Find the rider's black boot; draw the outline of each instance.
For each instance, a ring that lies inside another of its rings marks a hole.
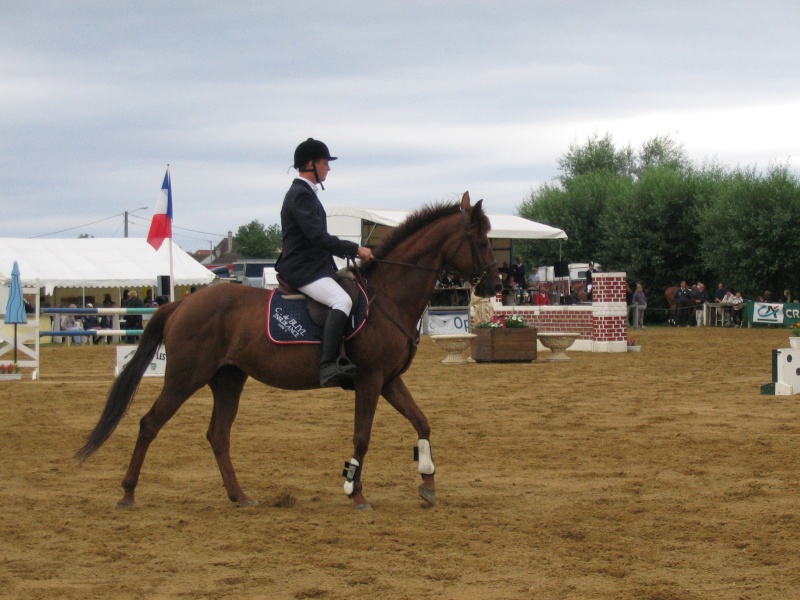
[[[356,367],[348,358],[339,355],[339,350],[346,324],[349,317],[342,311],[335,309],[331,309],[327,317],[323,332],[320,365],[320,387],[339,385],[341,379],[351,379],[355,377]]]

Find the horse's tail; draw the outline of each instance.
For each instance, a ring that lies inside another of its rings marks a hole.
[[[116,378],[109,392],[106,404],[98,422],[87,438],[85,445],[76,452],[75,458],[82,462],[96,452],[109,438],[127,411],[140,382],[163,339],[165,323],[181,302],[174,302],[162,306],[153,316],[145,329],[137,349],[131,360]]]

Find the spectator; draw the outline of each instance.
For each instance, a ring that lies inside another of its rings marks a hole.
[[[697,326],[705,326],[705,309],[704,305],[708,302],[709,298],[708,294],[703,283],[698,281],[693,294],[694,299],[695,317]]]
[[[128,314],[126,317],[126,329],[131,330],[138,330],[143,328],[142,314]],[[138,298],[138,294],[135,290],[131,290],[128,295],[127,308],[143,308],[144,304],[141,299]],[[138,335],[130,335],[126,337],[126,343],[136,343],[137,341]]]
[[[592,302],[592,292],[593,288],[592,281],[592,276],[594,268],[593,262],[590,262],[585,274],[586,283],[585,284],[585,290],[588,302]]]
[[[684,327],[688,326],[690,312],[692,309],[692,295],[691,290],[687,287],[687,283],[684,279],[674,294],[674,298],[676,306],[676,316],[677,326]]]
[[[538,306],[551,305],[550,297],[547,290],[545,286],[541,286],[538,291],[534,298],[534,305]]]
[[[743,319],[743,314],[745,306],[744,300],[740,291],[737,291],[731,302],[733,304],[732,309],[732,318],[734,327],[739,328],[741,327]]]
[[[734,302],[735,304],[736,293],[732,287],[729,291],[728,289],[721,303],[723,311],[723,324],[729,327],[732,323],[733,315],[732,310]]]
[[[552,282],[548,287],[548,293],[551,305],[558,305],[560,302],[560,294],[556,283]]]
[[[638,307],[638,327],[644,329],[645,327],[643,324],[644,316],[647,306],[647,299],[641,282],[637,282],[635,291],[633,297],[633,301]]]
[[[718,303],[722,302],[726,295],[726,290],[724,284],[720,282],[718,285],[718,288],[714,295],[715,301]]]
[[[791,293],[789,289],[785,289],[783,293],[783,302],[786,303],[790,303],[792,302],[792,298]]]
[[[76,331],[83,331],[83,327],[80,320],[76,319],[75,315],[69,314],[61,316],[60,325],[60,330],[65,332]],[[71,336],[76,344],[80,345],[83,341],[83,336]],[[68,308],[73,309],[77,308],[76,304],[70,304]]]
[[[509,265],[508,261],[504,261],[502,267],[498,269],[501,276],[503,287],[506,289],[510,288],[513,281],[513,273]]]
[[[514,265],[510,267],[512,277],[517,286],[521,289],[527,288],[527,281],[525,275],[526,270],[521,256],[517,254],[516,260]]]
[[[540,284],[540,277],[537,269],[531,272],[528,278],[528,287],[532,294],[538,292]]]
[[[101,330],[101,322],[97,315],[93,314],[89,314],[84,317],[83,322],[83,326],[84,330]],[[97,344],[102,342],[102,336],[87,336],[87,344]],[[93,308],[93,304],[90,303],[86,304],[86,308]]]

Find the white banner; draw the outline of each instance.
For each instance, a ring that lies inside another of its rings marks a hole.
[[[428,312],[427,327],[427,333],[430,335],[448,335],[469,333],[469,312],[463,311],[459,312],[447,313],[439,312],[432,314]]]
[[[753,323],[783,324],[784,318],[783,304],[779,303],[772,303],[754,302],[753,311]]]
[[[162,377],[165,375],[166,361],[166,354],[163,346],[160,345],[152,361],[144,374],[145,377]],[[132,358],[138,346],[132,345],[120,345],[116,347],[116,361],[115,376],[118,376],[121,371],[125,368]]]

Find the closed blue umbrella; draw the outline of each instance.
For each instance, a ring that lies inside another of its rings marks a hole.
[[[17,261],[14,261],[10,281],[10,287],[4,323],[14,325],[14,363],[17,363],[17,325],[27,323],[27,320],[23,295],[20,279],[20,273]]]

